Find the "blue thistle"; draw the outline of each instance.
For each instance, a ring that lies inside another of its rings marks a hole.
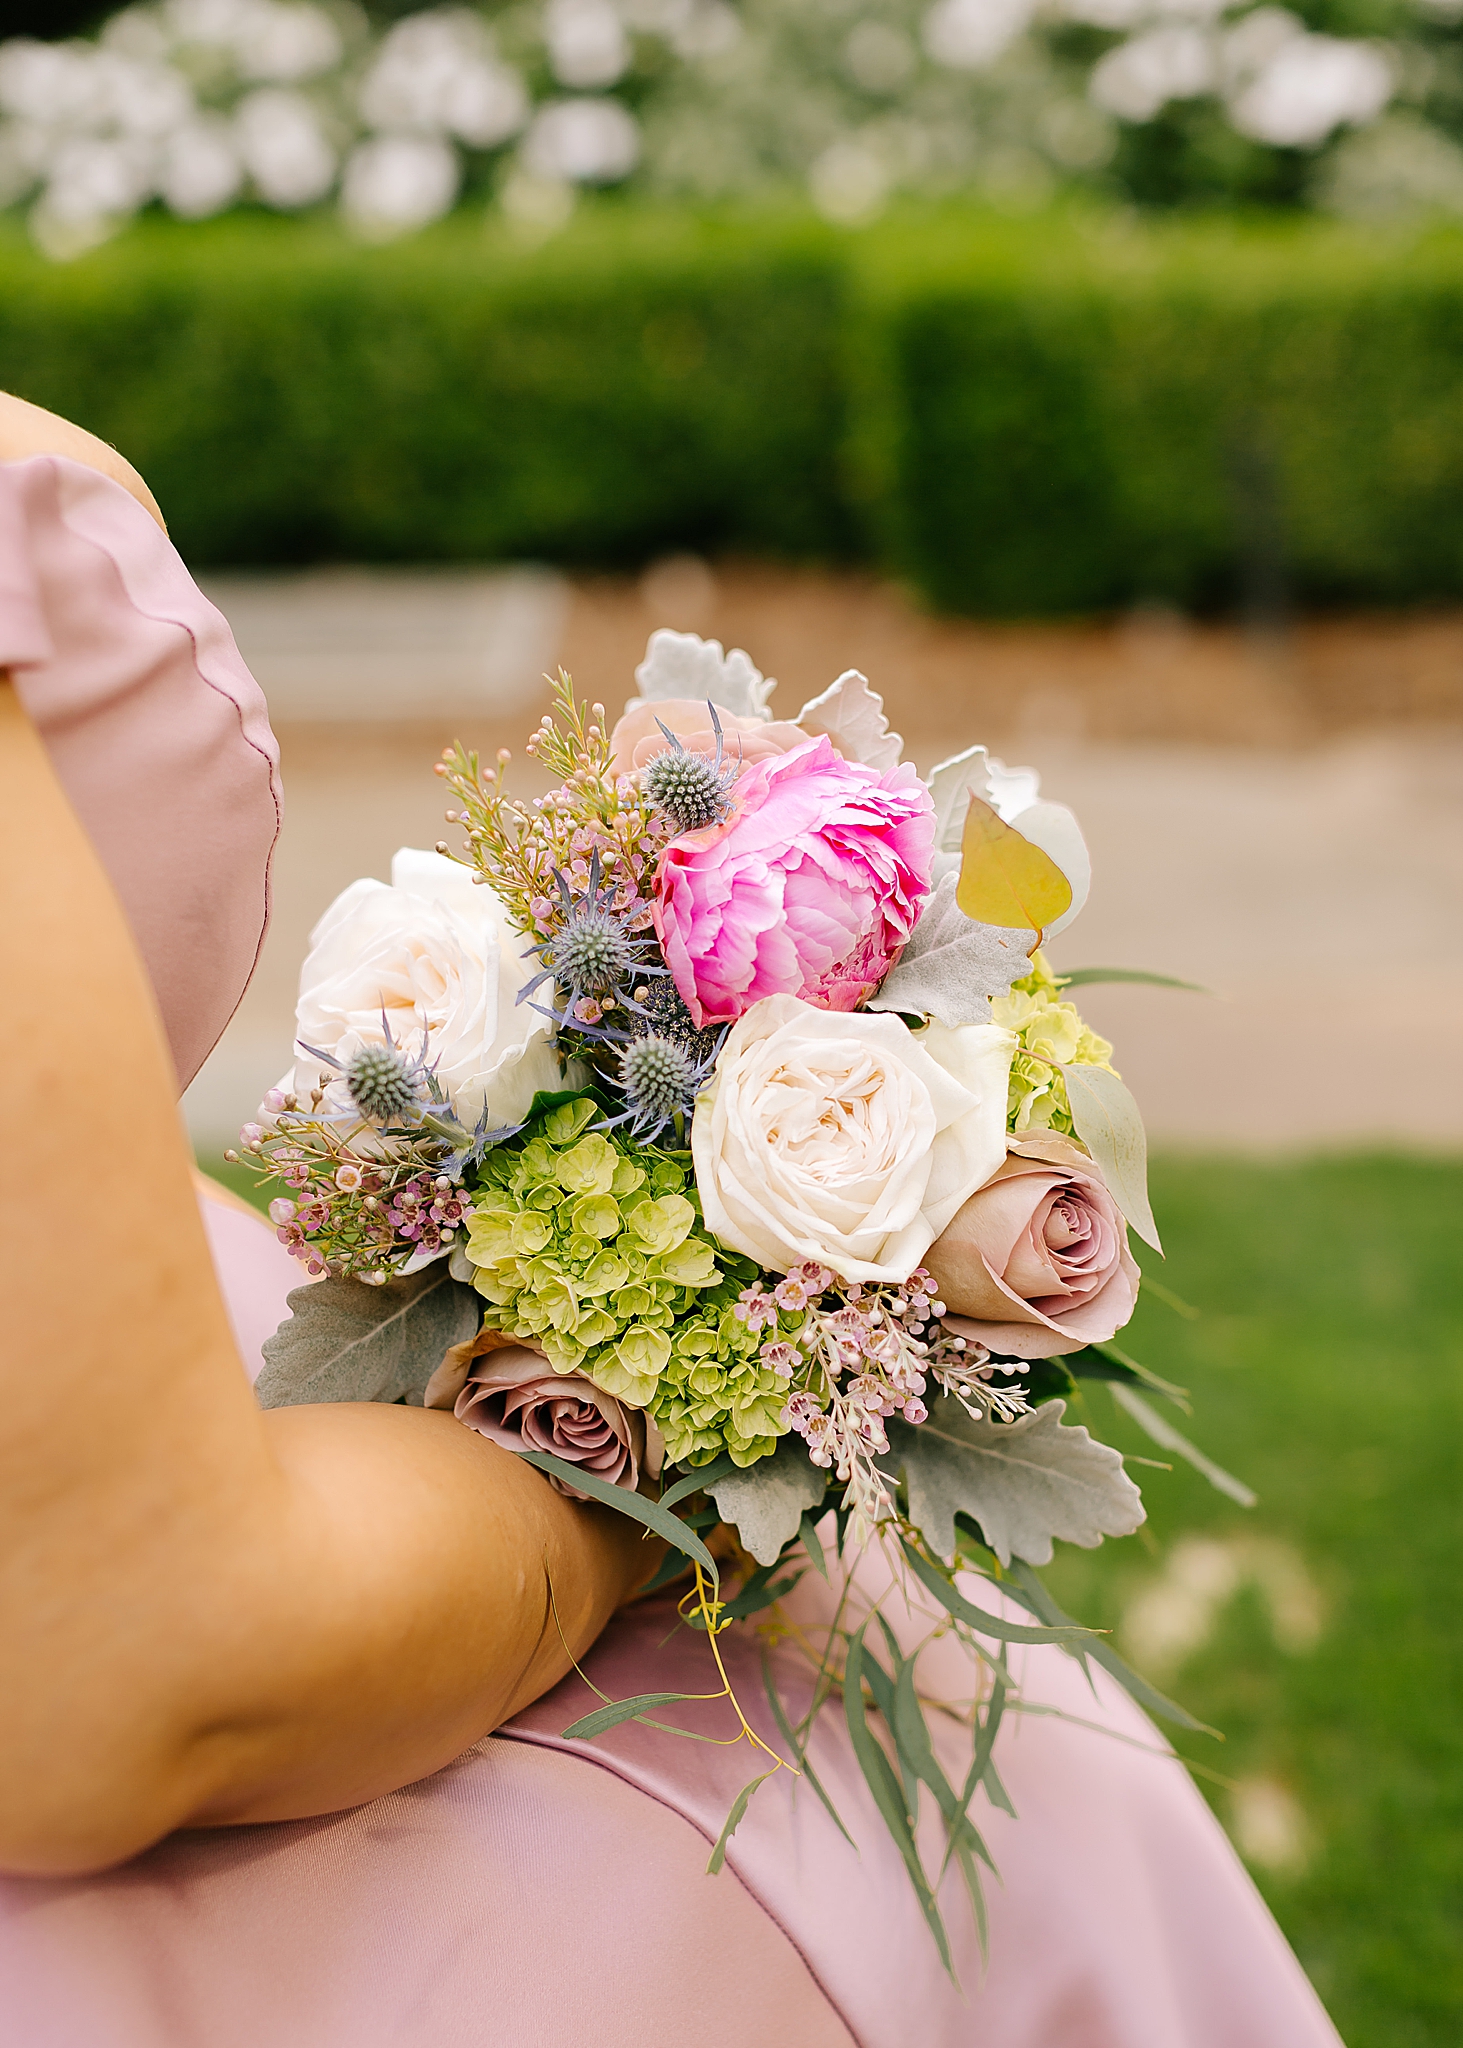
[[[526,957],[538,957],[544,970],[530,980],[516,998],[521,1003],[545,981],[552,981],[562,998],[561,1008],[552,1009],[534,1005],[561,1027],[584,1030],[574,1015],[579,1002],[588,996],[612,1008],[632,978],[666,975],[652,940],[634,931],[627,917],[611,908],[615,889],[601,879],[598,849],[591,855],[589,888],[576,898],[561,870],[554,870],[561,901],[561,919],[555,931],[537,941]]]
[[[698,830],[720,821],[730,810],[730,791],[740,770],[740,764],[723,764],[723,737],[715,706],[708,702],[717,743],[714,760],[687,750],[680,739],[660,720],[656,721],[669,743],[669,751],[655,756],[641,773],[641,788],[646,798],[669,818],[679,833]]]
[[[363,1116],[380,1123],[399,1122],[419,1109],[424,1091],[420,1066],[412,1061],[392,1043],[383,1047],[365,1047],[349,1061],[344,1070],[345,1083],[354,1104]]]
[[[631,1135],[646,1143],[656,1141],[669,1126],[678,1145],[684,1142],[686,1125],[693,1112],[697,1095],[707,1085],[729,1026],[721,1025],[703,1029],[696,1026],[668,975],[654,984],[637,988],[631,1010],[639,1027],[633,1035],[609,1034],[622,1042],[617,1081],[627,1107],[619,1116],[608,1119],[602,1128],[628,1123]]]
[[[700,1064],[684,1047],[659,1034],[653,1032],[632,1040],[621,1055],[619,1080],[635,1132],[648,1135],[692,1111],[697,1090],[704,1076]]]
[[[637,945],[623,918],[588,901],[573,908],[547,944],[549,969],[558,984],[594,996],[603,996],[622,984],[637,963]]]

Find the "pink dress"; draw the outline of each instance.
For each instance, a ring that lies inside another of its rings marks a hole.
[[[945,1895],[960,1988],[943,1975],[898,1858],[865,1792],[835,1709],[820,1718],[812,1758],[858,1845],[849,1847],[808,1789],[783,1775],[758,1793],[716,1878],[703,1865],[733,1796],[758,1768],[747,1747],[682,1742],[629,1723],[594,1745],[565,1741],[560,1731],[595,1702],[577,1677],[430,1779],[353,1811],[297,1823],[177,1834],[112,1873],[61,1882],[0,1877],[0,2038],[21,2048],[583,2048],[753,2048],[1336,2048],[1336,2034],[1208,1809],[1141,1714],[1101,1680],[1096,1698],[1060,1651],[1026,1652],[1024,1692],[1075,1717],[1012,1720],[1000,1735],[999,1766],[1021,1819],[977,1813],[1002,1873],[990,1886],[990,1963],[985,1967],[960,1896]],[[0,666],[11,661],[142,938],[184,1075],[221,1030],[257,947],[277,806],[271,747],[252,683],[166,540],[120,487],[51,460],[0,468]],[[204,1216],[242,1355],[252,1368],[300,1273],[260,1221],[213,1193]],[[674,1632],[669,1603],[647,1601],[616,1618],[585,1664],[611,1698],[658,1689],[709,1690],[705,1639]],[[234,830],[206,834],[201,857],[216,901],[216,946],[201,958],[185,925],[169,949],[167,903],[201,885],[178,821],[194,774],[211,775]],[[758,1637],[747,1629],[722,1640],[740,1699],[769,1742]],[[118,795],[88,749],[90,732],[140,773],[144,787]],[[926,1653],[925,1686],[959,1694],[965,1672],[939,1673],[948,1643]],[[725,1707],[677,1708],[676,1717],[725,1738]],[[118,827],[125,806],[157,820],[151,837]],[[812,1624],[829,1597],[818,1581],[798,1595]],[[795,1701],[802,1666],[780,1653],[781,1687]],[[66,618],[88,621],[83,661]],[[961,1769],[959,1731],[950,1726],[948,1769]]]

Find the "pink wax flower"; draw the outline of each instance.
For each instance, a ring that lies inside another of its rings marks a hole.
[[[908,763],[882,771],[838,757],[825,735],[754,765],[736,782],[731,813],[721,822],[671,841],[661,855],[655,885],[654,922],[673,981],[698,1026],[739,1018],[759,1000],[775,994],[795,995],[823,1010],[852,1011],[878,987],[908,938],[930,889],[935,821],[930,795]]]

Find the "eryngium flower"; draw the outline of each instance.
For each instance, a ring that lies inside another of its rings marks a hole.
[[[674,746],[654,758],[643,772],[641,786],[646,797],[670,818],[679,832],[697,831],[718,821],[728,811],[727,787],[732,777],[704,756]]]
[[[548,944],[548,958],[555,983],[581,994],[600,996],[622,984],[638,960],[640,949],[620,916],[590,901],[576,906]]]
[[[363,1116],[382,1123],[399,1122],[419,1109],[422,1093],[421,1067],[393,1045],[364,1047],[350,1060],[345,1069],[346,1085],[352,1100]]]
[[[652,1033],[631,1042],[621,1057],[620,1079],[627,1106],[635,1113],[636,1121],[661,1126],[678,1112],[687,1113],[694,1104],[695,1091],[704,1069],[690,1052],[666,1037]]]

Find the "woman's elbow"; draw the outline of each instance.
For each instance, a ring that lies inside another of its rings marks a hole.
[[[91,1875],[115,1867],[154,1845],[187,1817],[190,1803],[181,1766],[171,1771],[159,1764],[123,1766],[118,1774],[89,1767],[84,1759],[69,1755],[31,1756],[18,1770],[0,1764],[0,1872],[14,1876],[59,1878]]]

